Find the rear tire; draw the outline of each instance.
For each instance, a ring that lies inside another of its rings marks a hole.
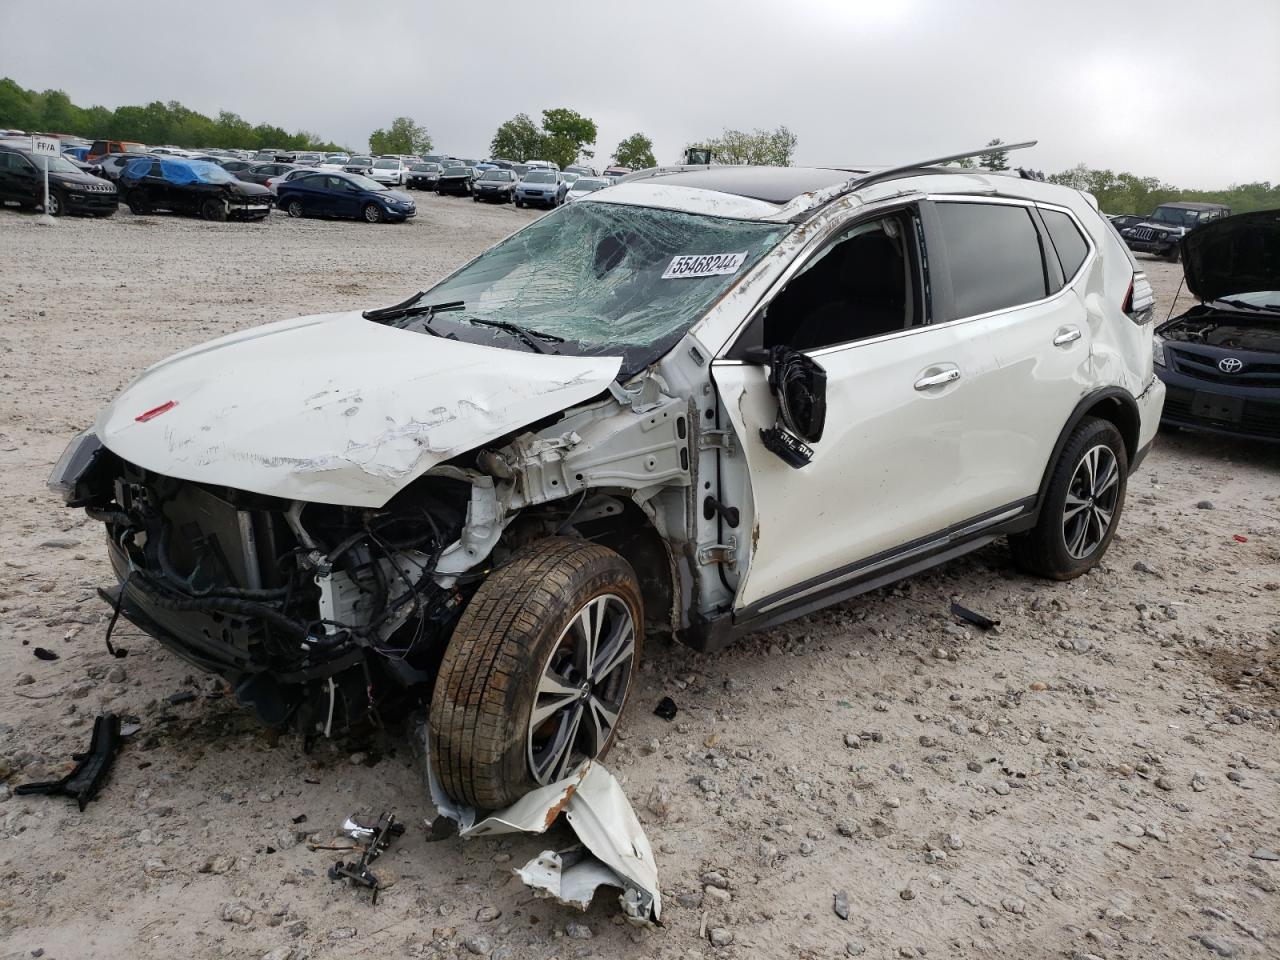
[[[1103,557],[1120,523],[1127,486],[1128,458],[1123,438],[1112,422],[1087,416],[1072,432],[1053,469],[1036,526],[1025,533],[1010,535],[1008,539],[1014,562],[1025,571],[1060,581],[1071,580],[1087,572]]]
[[[622,556],[604,547],[576,539],[552,536],[526,546],[481,584],[462,615],[445,652],[433,692],[428,737],[432,768],[446,792],[454,799],[486,811],[506,807],[535,787],[565,777],[586,757],[603,757],[611,745],[641,657],[643,605],[636,573]]]

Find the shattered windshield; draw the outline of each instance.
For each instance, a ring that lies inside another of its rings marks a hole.
[[[423,304],[464,301],[463,309],[435,315],[434,325],[467,328],[469,319],[515,324],[565,340],[555,348],[560,352],[627,356],[623,371],[637,369],[665,350],[791,229],[788,225],[739,220],[612,203],[587,202],[571,204],[539,220],[494,247],[428,292]],[[491,341],[496,345],[521,349],[520,343],[508,337]]]

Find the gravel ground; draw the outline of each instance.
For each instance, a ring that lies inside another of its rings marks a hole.
[[[1122,527],[1103,566],[1071,584],[1041,583],[1014,572],[1003,543],[891,588],[754,636],[714,656],[651,648],[611,766],[632,798],[657,852],[666,906],[663,930],[625,928],[607,895],[583,915],[533,897],[509,871],[551,843],[529,838],[427,844],[421,820],[431,816],[404,740],[323,743],[308,757],[296,738],[260,729],[213,683],[128,626],[116,634],[130,655],[114,661],[103,648],[104,609],[93,590],[109,578],[96,524],[57,506],[42,485],[61,448],[139,369],[177,349],[250,325],[303,313],[392,303],[423,286],[534,215],[426,196],[417,220],[401,227],[289,220],[244,225],[128,215],[40,227],[33,217],[0,210],[0,406],[0,957],[96,958],[603,957],[1275,957],[1280,954],[1280,452],[1273,448],[1167,432],[1132,483]],[[104,707],[141,719],[100,798],[81,813],[63,799],[10,797],[11,785],[61,772]],[[394,809],[411,827],[380,864],[391,885],[377,902],[324,876],[336,852],[310,849],[309,838],[329,842],[345,816]],[[1164,312],[1180,277],[1179,267],[1146,260]],[[986,634],[951,619],[951,597],[1002,622]],[[664,694],[681,707],[673,723],[650,712]],[[52,663],[33,657],[36,645],[60,654]]]

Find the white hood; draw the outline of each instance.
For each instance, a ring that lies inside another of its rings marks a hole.
[[[184,351],[148,369],[99,415],[95,429],[103,444],[126,460],[160,474],[291,499],[376,508],[433,466],[513,430],[587,400],[604,391],[620,370],[621,358],[556,356],[466,343],[378,325],[353,312],[300,318],[251,329]],[[169,404],[173,405],[144,421],[136,418]]]

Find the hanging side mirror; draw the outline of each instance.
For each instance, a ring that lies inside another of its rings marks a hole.
[[[823,435],[826,413],[826,373],[823,367],[807,355],[784,346],[747,350],[743,356],[745,362],[769,366],[768,384],[778,403],[778,417],[774,427],[760,430],[765,447],[795,468],[803,467],[811,461],[813,451],[808,445],[819,441]]]

